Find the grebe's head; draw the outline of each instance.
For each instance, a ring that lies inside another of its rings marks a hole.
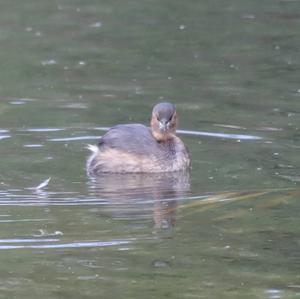
[[[153,136],[159,141],[161,141],[169,139],[173,137],[176,132],[177,121],[176,110],[174,105],[170,103],[164,102],[166,103],[160,103],[154,106],[152,113],[151,126]]]

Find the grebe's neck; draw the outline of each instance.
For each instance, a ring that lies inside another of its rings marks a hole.
[[[154,138],[159,142],[167,141],[169,140],[171,141],[176,136],[175,133],[167,132],[169,131],[165,132],[162,132],[157,130],[153,130],[153,128],[151,128],[151,131]]]

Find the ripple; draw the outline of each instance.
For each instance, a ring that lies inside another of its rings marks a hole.
[[[240,134],[233,134],[221,133],[209,132],[201,131],[183,130],[177,130],[177,133],[185,135],[200,136],[214,137],[217,138],[227,139],[246,140],[261,140],[264,138],[259,136],[254,135]],[[94,129],[96,130],[105,131],[109,130],[109,127],[95,127]]]
[[[50,242],[54,242],[61,241],[58,239],[29,239],[23,238],[25,239],[0,239],[0,244],[7,243],[37,243]]]
[[[57,61],[53,59],[48,59],[50,60],[45,60],[41,61],[41,64],[44,66],[53,65],[57,64]]]
[[[97,127],[93,128],[94,130],[107,131],[111,128],[109,127]]]
[[[26,104],[26,102],[22,100],[17,100],[15,101],[8,102],[12,105],[21,105]]]
[[[269,132],[279,132],[284,130],[282,128],[272,127],[258,127],[257,130]]]
[[[18,131],[27,132],[52,132],[63,131],[66,129],[64,128],[29,128],[25,129],[22,129]]]
[[[202,136],[214,137],[218,138],[227,139],[246,140],[259,140],[263,139],[262,137],[253,135],[239,134],[233,134],[219,133],[209,132],[199,131],[181,130],[177,130],[177,132],[185,135]]]
[[[43,244],[21,245],[0,245],[0,250],[19,249],[59,249],[64,248],[62,249],[71,248],[79,248],[100,247],[104,247],[117,246],[129,244],[131,243],[131,240],[115,240],[111,241],[83,241],[67,243],[53,244]]]
[[[214,124],[214,126],[219,127],[233,129],[242,130],[246,130],[246,128],[244,127],[239,126],[235,125],[219,124]]]
[[[100,22],[96,22],[89,25],[91,28],[98,28],[102,27],[102,23]]]
[[[300,176],[284,175],[277,175],[280,177],[286,180],[290,181],[294,183],[296,183],[300,182]]]
[[[69,103],[71,104],[64,105],[63,108],[76,109],[88,109],[88,105],[84,103]]]
[[[47,141],[57,142],[72,141],[89,140],[93,140],[98,139],[102,136],[79,136],[75,137],[71,137],[59,138],[55,138],[47,139]]]
[[[20,194],[2,193],[0,199],[0,206],[60,206],[68,206],[91,205],[102,205],[107,203],[107,201],[103,199],[96,198],[92,198],[66,197],[67,193],[60,194],[53,192],[49,192],[43,191],[45,192],[35,192],[32,194]],[[38,219],[37,221],[48,220],[46,219]],[[8,222],[12,222],[10,219]],[[59,197],[61,194],[62,198]],[[6,220],[3,220],[4,223]]]
[[[23,147],[30,148],[39,148],[45,146],[41,144],[24,144]]]
[[[218,138],[224,139],[247,140],[261,140],[265,138],[256,135],[240,134],[221,133],[213,132],[199,131],[187,130],[177,130],[177,133],[184,135],[198,136],[202,136]],[[77,136],[73,137],[69,136],[57,138],[50,138],[46,141],[57,142],[80,141],[85,140],[97,140],[102,136],[86,135],[83,136]],[[18,131],[27,132],[54,132],[70,130],[67,128],[28,128],[26,129],[21,129]],[[108,131],[111,127],[94,127],[90,129],[100,131]],[[241,129],[245,129],[237,126],[231,126],[228,128]],[[1,135],[0,138],[8,138],[12,136],[6,135]]]
[[[265,291],[266,294],[268,298],[274,299],[281,298],[283,297],[284,293],[282,290],[278,289],[269,289]]]
[[[10,223],[25,222],[36,222],[47,221],[50,219],[10,219],[6,220],[0,220],[0,223]]]
[[[0,140],[8,138],[12,137],[9,135],[0,135]]]
[[[0,200],[0,206],[24,206],[22,207],[29,206],[73,206],[94,205],[106,205],[107,201],[102,200],[98,199],[83,200],[75,199],[66,199],[62,200],[58,199],[53,199],[45,200],[38,198],[40,199],[16,200]],[[30,220],[25,219],[21,221],[43,221],[48,219],[42,219]],[[16,220],[0,220],[0,224],[2,222],[13,222]],[[47,195],[46,191],[44,195]],[[15,221],[18,222],[18,220]]]

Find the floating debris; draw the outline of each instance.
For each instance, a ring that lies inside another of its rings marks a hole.
[[[49,183],[51,179],[51,177],[49,177],[49,178],[42,182],[42,183],[35,187],[27,188],[30,190],[40,190],[46,187]]]

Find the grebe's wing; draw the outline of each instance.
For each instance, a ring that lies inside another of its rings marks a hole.
[[[100,139],[99,144],[99,148],[104,150],[107,148],[111,148],[120,150],[129,153],[140,155],[152,155],[156,153],[158,149],[157,141],[153,137],[149,128],[143,125],[139,124],[128,124],[124,125],[118,125],[112,128]]]

